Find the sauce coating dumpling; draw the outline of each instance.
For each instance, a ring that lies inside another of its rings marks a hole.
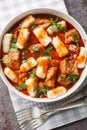
[[[66,56],[68,54],[68,50],[64,44],[58,36],[57,36],[53,38],[52,44],[56,50],[56,51],[60,58],[61,57]]]
[[[40,27],[38,27],[33,30],[33,31],[35,35],[40,42],[43,46],[47,46],[51,41],[51,36],[50,38],[44,28]]]
[[[8,33],[4,35],[3,42],[3,51],[4,53],[8,53],[10,48],[10,44],[12,39],[12,34],[10,33]]]
[[[30,96],[34,97],[36,95],[36,91],[34,91],[38,84],[38,81],[36,77],[32,78],[30,78],[26,80],[25,84],[27,85],[27,90],[30,95]]]
[[[44,79],[46,77],[47,69],[49,67],[45,66],[37,66],[36,71],[36,76],[42,79]]]
[[[23,49],[26,45],[27,39],[28,41],[29,35],[30,33],[28,29],[22,29],[24,28],[20,29],[19,34],[17,39],[17,43],[16,44],[19,49]]]
[[[85,47],[81,47],[80,50],[79,57],[78,55],[77,62],[78,68],[84,68],[85,66],[85,65],[87,58],[87,51]]]
[[[36,69],[36,76],[42,79],[44,79],[46,76],[48,67],[49,67],[50,62],[47,57],[41,57],[37,59],[38,65]]]
[[[51,99],[53,98],[57,98],[57,97],[62,95],[66,93],[66,89],[62,86],[60,87],[58,87],[51,90],[47,92],[47,97]]]
[[[35,19],[32,15],[28,15],[30,16],[27,16],[21,24],[22,29],[23,28],[27,28],[31,26],[35,21]]]
[[[31,69],[37,65],[37,64],[36,60],[32,57],[28,59],[25,63],[21,64],[20,69],[22,72],[25,72]]]
[[[18,78],[15,72],[10,69],[11,68],[6,67],[4,70],[5,75],[12,81],[14,82],[18,82]]]

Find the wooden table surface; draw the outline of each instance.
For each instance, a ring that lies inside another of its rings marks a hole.
[[[7,88],[1,79],[0,77],[0,130],[19,130],[19,126],[15,115],[11,100],[9,94],[9,93]],[[87,32],[87,0],[65,0],[65,1],[69,14],[72,16],[82,25],[86,32]],[[87,119],[86,119],[79,121],[59,128],[54,129],[57,130],[87,130]]]

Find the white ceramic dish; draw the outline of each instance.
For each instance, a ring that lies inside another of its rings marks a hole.
[[[77,29],[81,36],[83,40],[86,39],[87,39],[87,36],[84,30],[78,22],[73,18],[69,15],[64,14],[64,13],[57,10],[50,9],[44,8],[38,8],[40,9],[35,9],[25,12],[21,14],[16,17],[10,22],[9,23],[5,28],[2,33],[0,39],[0,48],[1,46],[3,35],[7,32],[8,32],[9,29],[17,22],[21,19],[30,14],[35,14],[42,13],[51,14],[61,17],[70,23]],[[0,73],[1,77],[7,86],[14,92],[20,96],[26,99],[37,102],[45,102],[43,103],[47,102],[51,102],[58,101],[68,96],[74,92],[78,89],[80,88],[81,84],[84,80],[86,78],[87,72],[87,63],[82,73],[80,78],[76,84],[63,95],[58,97],[54,99],[49,99],[37,98],[33,98],[22,93],[15,89],[10,83],[7,79],[3,72],[1,64],[0,65]],[[85,46],[87,49],[87,41],[85,41]]]

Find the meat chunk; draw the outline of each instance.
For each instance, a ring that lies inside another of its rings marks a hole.
[[[79,74],[77,65],[76,61],[75,63],[71,62],[70,63],[66,61],[68,60],[64,59],[63,61],[61,61],[60,65],[61,63],[60,69],[61,67],[61,73],[57,80],[59,83],[65,86],[69,85],[70,83],[75,82],[78,80]],[[64,64],[64,62],[65,62],[65,63]],[[62,69],[62,67],[63,67],[63,68]]]
[[[59,60],[52,60],[50,66],[53,67],[58,67],[59,65]]]
[[[13,70],[18,70],[20,67],[20,51],[14,51],[16,52],[11,52],[4,56],[3,58],[3,62],[6,63],[7,66]]]
[[[72,74],[70,73],[77,75],[79,75],[77,64],[74,60],[71,60],[67,62],[66,71],[65,73],[68,74]]]
[[[48,69],[47,76],[45,82],[46,85],[50,87],[54,87],[55,85],[56,76],[57,72],[57,67],[51,67]]]
[[[15,60],[19,60],[20,58],[20,51],[16,51],[12,53],[9,53],[9,57]]]
[[[36,45],[31,45],[29,49],[33,56],[37,58],[43,55],[45,50],[43,45],[39,44],[34,44]]]
[[[69,50],[70,52],[78,54],[80,50],[81,49],[77,46],[73,44],[70,44],[69,46]]]
[[[65,43],[69,43],[67,44],[74,42],[76,42],[77,43],[79,39],[79,34],[76,29],[71,29],[65,33]]]
[[[68,78],[65,74],[61,74],[58,78],[57,80],[59,84],[60,83],[62,85],[66,86],[65,87],[71,83],[72,83],[72,81],[68,79]]]
[[[19,34],[20,28],[17,28],[13,33],[13,39],[17,40]]]
[[[46,28],[50,25],[50,20],[46,19],[42,19],[38,18],[37,20],[36,18],[36,23],[41,26],[41,27]]]
[[[19,84],[23,83],[27,80],[29,76],[28,77],[28,73],[24,72],[26,73],[19,73]]]
[[[72,73],[73,70],[72,69],[74,65],[75,61],[73,60],[68,60],[67,63],[66,70],[66,74],[68,74]]]
[[[72,68],[72,74],[75,75],[79,76],[78,67],[77,63],[75,62]]]
[[[61,73],[65,74],[66,73],[67,65],[67,60],[69,59],[66,58],[64,59],[60,62],[60,69]]]
[[[72,73],[74,75],[79,75],[77,64],[74,60],[68,60],[68,58],[63,59],[60,63],[60,68],[61,74],[71,74]]]

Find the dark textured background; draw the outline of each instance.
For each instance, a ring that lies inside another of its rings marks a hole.
[[[86,32],[87,34],[87,0],[64,0],[68,10],[69,14],[72,16],[82,25]]]
[[[0,130],[19,130],[19,126],[14,112],[10,97],[8,91],[6,87],[0,78]],[[65,0],[65,1],[69,14],[72,16],[82,25],[86,32],[87,32],[87,0]],[[87,130],[87,119],[84,119],[84,120],[74,123],[58,128],[54,129],[57,130]]]

